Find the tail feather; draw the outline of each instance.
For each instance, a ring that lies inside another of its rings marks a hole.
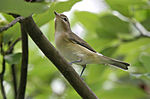
[[[101,57],[103,60],[104,64],[107,64],[115,66],[125,70],[128,70],[128,66],[129,66],[131,65],[125,62],[124,62],[114,59],[104,56],[101,56]]]

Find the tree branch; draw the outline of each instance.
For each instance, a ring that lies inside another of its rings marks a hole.
[[[55,48],[48,40],[39,29],[34,22],[32,18],[33,17],[29,17],[27,18],[21,22],[22,26],[25,28],[32,39],[45,55],[57,68],[63,75],[68,81],[72,86],[78,93],[83,99],[98,99],[98,98],[84,82],[75,71],[71,66],[58,52]]]
[[[21,69],[21,73],[19,87],[17,94],[18,93],[17,95],[17,99],[24,99],[25,95],[26,86],[27,80],[27,76],[28,62],[28,38],[27,33],[23,25],[21,23],[21,29],[22,43],[22,60]]]
[[[11,27],[18,22],[23,19],[25,19],[21,16],[18,17],[14,19],[16,20],[14,20],[10,23],[5,26],[0,28],[0,33],[1,33]]]

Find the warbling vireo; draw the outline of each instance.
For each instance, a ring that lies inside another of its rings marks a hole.
[[[115,66],[125,70],[127,70],[129,65],[128,63],[124,62],[114,59],[104,56],[101,54],[97,52],[86,42],[78,36],[72,32],[68,18],[63,14],[59,14],[56,12],[54,12],[56,16],[55,23],[55,41],[56,47],[61,55],[65,57],[65,58],[71,62],[71,64],[74,63],[83,66],[83,69],[80,75],[81,76],[86,66],[86,64],[107,64]]]

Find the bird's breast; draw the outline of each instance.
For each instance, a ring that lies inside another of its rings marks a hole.
[[[73,48],[73,43],[69,41],[69,40],[66,34],[64,33],[55,33],[55,41],[56,47],[60,54],[64,57],[70,61],[76,60],[76,57],[75,52]]]
[[[93,52],[86,48],[78,44],[74,43],[70,41],[67,35],[62,34],[56,35],[55,33],[55,41],[56,47],[60,54],[64,57],[71,62],[81,60],[82,62],[76,64],[81,64],[81,65],[89,63],[92,63],[95,58],[95,56],[97,56],[95,52]]]

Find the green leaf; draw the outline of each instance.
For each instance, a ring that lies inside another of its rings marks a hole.
[[[149,32],[150,30],[150,25],[149,27],[150,21],[150,7],[149,10],[145,10],[144,12],[146,13],[144,13],[145,17],[144,20],[141,21],[141,23]],[[140,15],[142,14],[143,15],[141,12]]]
[[[133,16],[137,8],[138,11],[141,7],[142,7],[149,4],[147,2],[149,1],[147,0],[105,0],[111,8],[111,9],[119,11],[120,13],[126,16],[131,17]]]
[[[65,11],[69,11],[75,3],[79,2],[80,1],[82,0],[67,0],[69,1],[61,2],[56,3],[54,8],[57,12],[61,13]]]
[[[136,11],[134,14],[135,19],[140,22],[144,21],[147,17],[147,11],[145,9],[141,9],[141,10]]]
[[[149,51],[150,54],[150,51],[148,49],[150,40],[149,38],[143,38],[130,42],[120,44],[120,46],[117,51],[116,54],[118,55],[122,54],[120,55],[124,55],[127,57],[125,57],[129,62],[133,62],[136,63],[138,61],[137,57],[139,57],[140,53],[144,51],[145,52],[148,52]],[[135,66],[137,65],[133,65]],[[142,68],[141,70],[143,70]],[[145,51],[144,50],[145,48]],[[141,64],[140,65],[141,67]]]
[[[111,9],[115,10],[119,12],[125,16],[127,17],[134,18],[138,21],[142,23],[142,24],[146,29],[150,30],[149,23],[150,25],[150,19],[149,21],[150,15],[150,7],[148,3],[150,1],[146,0],[106,0],[106,1],[111,8]]]
[[[6,26],[4,25],[8,24],[8,22],[4,20],[0,20],[0,28]],[[0,33],[0,46],[2,44],[3,40],[3,33],[4,32]]]
[[[8,22],[4,20],[0,20],[0,28],[6,26],[4,25],[8,24]]]
[[[110,89],[111,90],[107,90],[100,92],[100,96],[104,99],[138,99],[142,98],[145,99],[146,95],[144,92],[137,88],[133,86],[119,86],[121,87]]]
[[[115,53],[118,48],[118,46],[111,46],[113,47],[108,47],[102,50],[101,53],[105,56],[112,56],[114,53],[115,55]]]
[[[2,13],[2,14],[7,21],[10,22],[14,20],[14,17],[5,13]]]
[[[140,61],[141,61],[148,72],[150,72],[150,55],[147,53],[142,53],[140,57]]]
[[[122,34],[122,35],[124,34],[128,34],[130,33],[130,29],[129,24],[128,22],[122,20],[116,16],[115,16],[111,13],[103,13],[100,15],[99,22],[101,24],[99,28],[97,30],[98,35],[102,38],[107,38],[114,39],[118,37],[118,36]]]
[[[100,24],[99,23],[99,16],[96,14],[90,12],[82,11],[76,11],[74,14],[77,21],[78,21],[83,24],[83,25],[88,31],[92,32],[96,30]]]
[[[38,3],[32,3],[26,2],[23,0],[1,0],[0,3],[0,12],[8,13],[12,13],[21,15],[25,17],[26,17],[34,13],[41,13],[47,10],[48,8],[46,4]]]
[[[67,0],[69,1],[61,2],[55,2],[51,3],[49,10],[44,13],[37,15],[34,16],[34,18],[36,22],[39,26],[41,26],[46,23],[53,19],[54,19],[55,15],[54,16],[54,11],[58,12],[59,13],[66,12],[64,11],[69,11],[75,3],[79,2],[80,1],[82,0]]]
[[[11,54],[7,55],[4,57],[7,63],[10,64],[19,64],[21,60],[21,55],[23,54],[19,53],[14,53],[16,54]]]
[[[115,16],[109,12],[103,13],[99,15],[93,13],[87,12],[75,12],[75,18],[82,23],[85,28],[90,32],[97,32],[97,34],[98,34],[100,38],[115,39],[118,37],[118,33],[119,35],[122,34],[129,34],[130,32],[129,23],[125,21],[122,20],[116,16]]]
[[[13,41],[17,39],[19,36],[20,38],[20,31],[21,33],[20,29],[20,25],[21,24],[17,23],[12,27],[8,29],[8,30],[3,32],[3,41],[5,44],[9,42],[9,41]]]

